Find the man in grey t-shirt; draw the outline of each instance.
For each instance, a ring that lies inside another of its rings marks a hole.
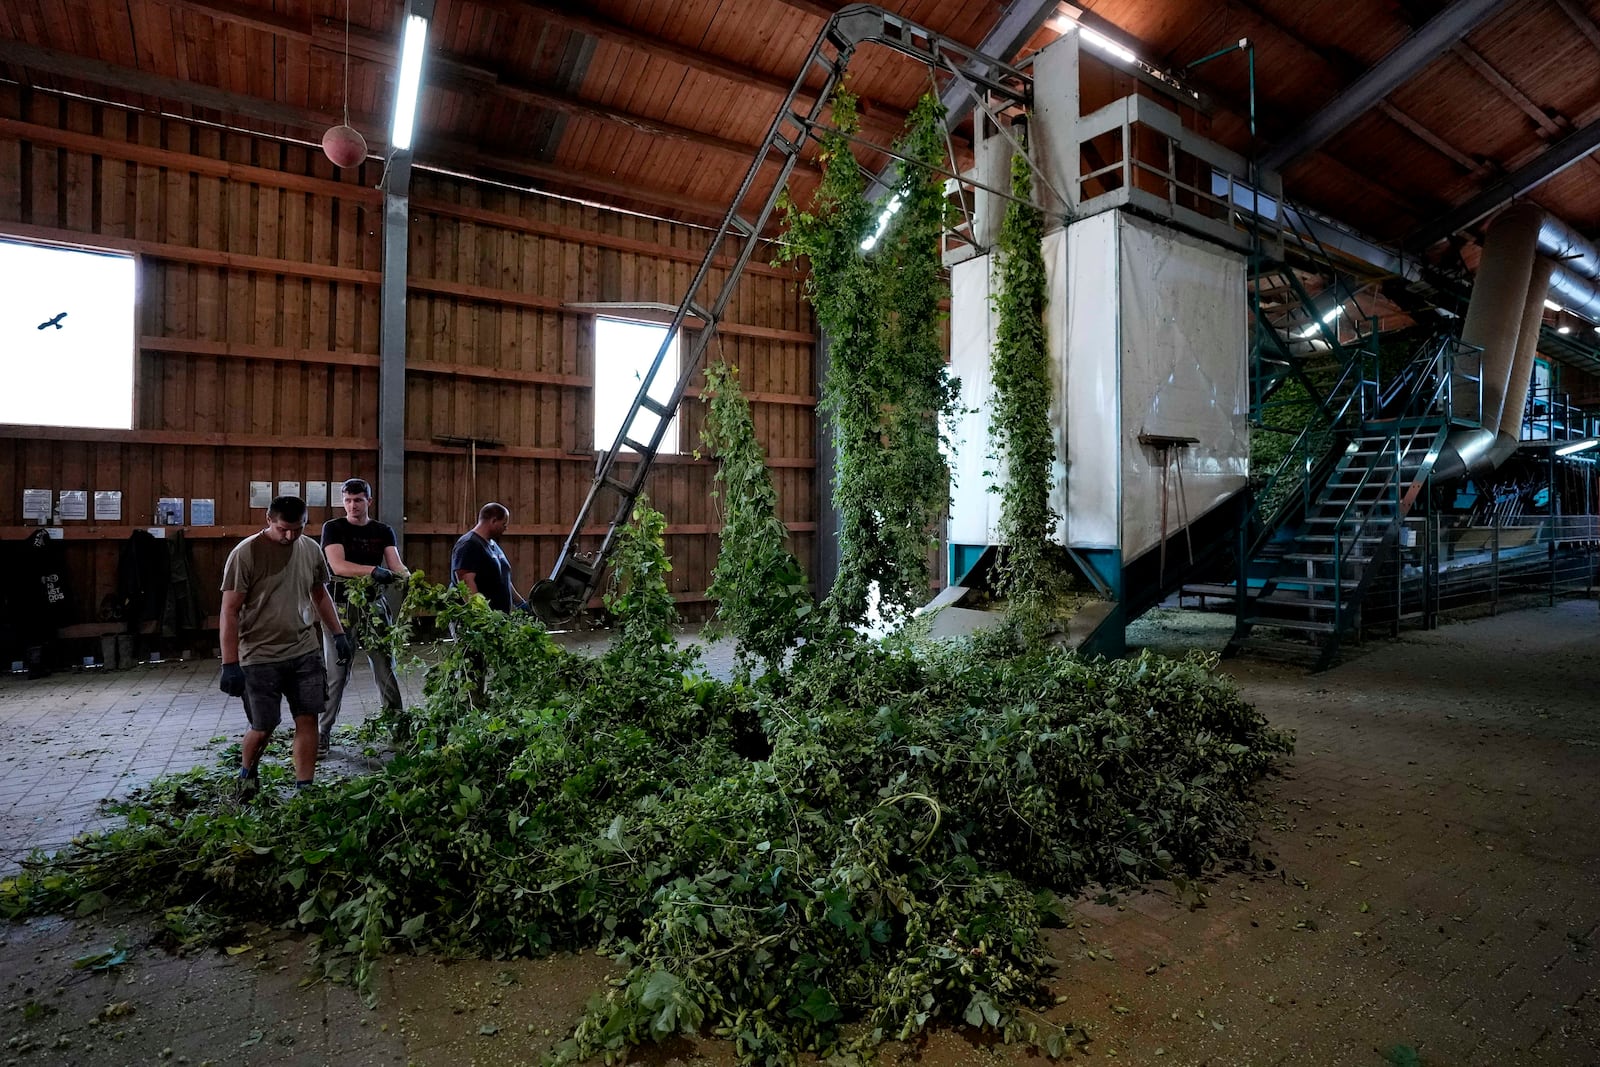
[[[265,530],[245,539],[231,552],[225,564],[220,629],[223,663],[220,687],[224,693],[244,699],[248,727],[244,736],[240,775],[242,793],[249,795],[257,789],[257,767],[264,747],[281,720],[281,705],[286,696],[295,722],[293,758],[297,787],[305,788],[313,779],[317,753],[317,718],[324,708],[326,669],[314,623],[319,619],[333,638],[340,667],[349,664],[353,651],[327,590],[329,572],[322,551],[314,540],[302,538],[306,520],[306,503],[296,496],[281,496],[270,502]]]

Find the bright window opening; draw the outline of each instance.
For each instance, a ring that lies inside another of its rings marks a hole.
[[[0,423],[123,429],[132,428],[135,345],[135,262],[132,257],[0,240],[0,360],[4,361],[0,402]]]
[[[594,444],[597,451],[610,448],[668,331],[664,325],[601,317],[596,320],[595,343]],[[679,347],[675,338],[650,386],[649,397],[664,403],[669,401],[679,373]],[[648,444],[661,418],[646,408],[640,408],[628,428],[627,438]],[[675,416],[666,431],[657,450],[661,453],[674,454],[679,452],[678,422]]]

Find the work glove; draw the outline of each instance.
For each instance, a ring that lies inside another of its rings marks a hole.
[[[397,580],[399,576],[393,571],[382,565],[372,567],[371,576],[374,581],[380,584],[388,584]]]
[[[230,697],[243,697],[246,690],[246,682],[245,675],[239,663],[223,663],[219,689]]]
[[[348,634],[341,632],[333,635],[333,640],[336,652],[336,664],[341,667],[348,666],[353,658],[354,649]]]

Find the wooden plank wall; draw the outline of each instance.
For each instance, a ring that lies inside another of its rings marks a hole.
[[[592,383],[596,374],[595,312],[566,304],[679,302],[699,265],[709,236],[705,231],[576,203],[422,173],[414,176],[408,331],[407,480],[408,558],[433,573],[443,571],[453,539],[471,524],[479,503],[497,499],[513,511],[508,550],[520,586],[549,572],[590,485],[598,442],[593,441]],[[779,493],[781,516],[790,526],[794,551],[809,568],[816,530],[814,342],[810,314],[793,271],[755,263],[745,270],[710,354],[737,364]],[[703,417],[701,403],[686,399],[679,424],[681,455],[661,455],[649,482],[649,497],[667,518],[673,592],[686,604],[702,602],[715,557],[720,518],[710,497],[714,467],[693,455]],[[501,442],[473,453],[440,438],[481,438]],[[617,317],[666,318],[662,313],[613,311]],[[720,285],[726,270],[714,268],[713,286]]]
[[[122,490],[124,518],[115,526],[65,522],[78,621],[91,622],[114,586],[117,553],[131,530],[150,524],[157,497],[215,498],[217,526],[189,528],[211,616],[221,599],[213,587],[228,549],[260,526],[264,512],[248,508],[248,482],[376,479],[381,206],[378,163],[341,173],[316,151],[251,135],[0,85],[0,235],[129,251],[139,257],[134,429],[119,432],[0,425],[0,538],[20,537],[23,488]],[[414,184],[408,327],[406,535],[408,563],[438,577],[446,571],[450,545],[483,500],[500,499],[515,515],[506,545],[520,588],[548,571],[592,477],[593,313],[562,306],[579,301],[678,301],[704,251],[705,231],[454,178],[419,173]],[[740,284],[720,351],[740,367],[800,558],[810,566],[815,536],[815,429],[811,318],[792,273],[758,264]],[[674,591],[689,606],[703,601],[720,525],[709,495],[713,466],[688,455],[663,459],[649,490],[668,520]],[[499,439],[504,447],[480,452],[474,465],[465,449],[435,440],[449,435]],[[686,453],[698,442],[699,404],[687,401],[682,426]],[[312,509],[312,530],[338,509]]]

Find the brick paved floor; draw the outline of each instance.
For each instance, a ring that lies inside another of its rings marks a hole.
[[[11,870],[31,848],[58,848],[78,832],[102,824],[96,810],[101,800],[119,798],[157,777],[209,762],[218,737],[239,741],[245,726],[242,704],[218,691],[219,665],[215,659],[141,666],[130,670],[60,673],[35,682],[16,675],[0,677],[0,872]],[[342,705],[341,724],[354,724],[379,711],[379,697],[369,669],[363,661],[348,688]],[[409,699],[420,691],[417,679],[402,679]]]
[[[1263,789],[1265,812],[1255,851],[1273,867],[1220,873],[1204,885],[1205,899],[1168,885],[1118,902],[1077,901],[1070,927],[1049,932],[1063,1003],[1048,1014],[1089,1026],[1089,1055],[1123,1063],[1225,1066],[1418,1063],[1430,1067],[1600,1067],[1600,798],[1600,671],[1595,604],[1575,601],[1366,645],[1325,675],[1247,661],[1223,665],[1274,724],[1297,733],[1298,751]],[[252,931],[246,951],[173,958],[149,943],[149,929],[135,918],[121,924],[44,919],[0,927],[0,1057],[22,1064],[213,1063],[530,1063],[559,1038],[610,966],[592,956],[510,962],[393,958],[380,976],[378,1007],[369,1013],[347,988],[317,984],[303,989],[305,943],[268,931]],[[8,857],[67,836],[93,819],[92,801],[204,756],[209,737],[237,733],[239,712],[215,692],[215,662],[0,685],[0,849]],[[886,1063],[913,1056],[942,1067],[1029,1060],[943,1030],[913,1048],[886,1050]],[[1223,634],[1191,619],[1159,619],[1136,632],[1157,645],[1218,644]],[[120,938],[132,948],[128,963],[105,975],[73,968],[72,959]],[[732,1061],[726,1044],[683,1042],[645,1059]],[[351,711],[376,708],[370,679],[359,676]]]

